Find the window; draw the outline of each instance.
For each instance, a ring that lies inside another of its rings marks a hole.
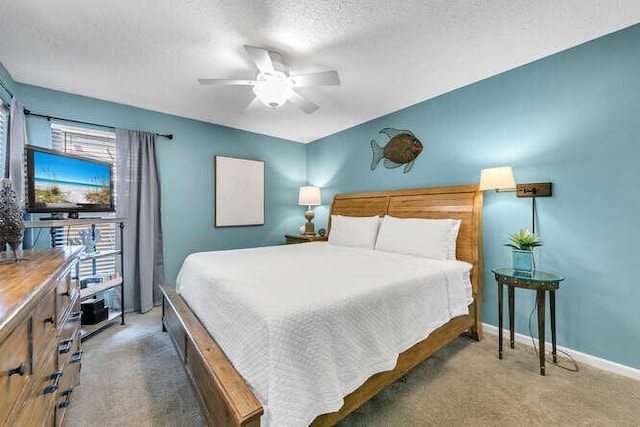
[[[7,143],[8,129],[9,109],[0,101],[0,179],[5,177],[6,163]]]
[[[67,153],[106,162],[113,163],[113,178],[115,183],[116,169],[115,160],[116,156],[115,133],[83,128],[71,127],[52,123],[51,129],[52,141],[52,149]],[[81,278],[96,273],[107,273],[115,271],[115,257],[105,257],[94,260],[82,262],[80,268]],[[100,231],[101,240],[95,245],[98,252],[116,249],[116,236],[117,224],[99,224],[95,227]],[[80,238],[79,233],[86,230],[87,226],[71,226],[64,230],[61,226],[55,231],[56,245],[63,246],[73,244],[79,244]],[[100,216],[108,215],[111,213],[104,213]],[[114,196],[117,190],[114,185]]]

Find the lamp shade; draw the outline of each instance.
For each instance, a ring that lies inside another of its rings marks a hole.
[[[299,205],[321,205],[321,196],[319,187],[311,186],[304,186],[300,187],[299,194]]]
[[[493,190],[512,190],[516,188],[516,186],[511,167],[494,167],[496,168],[481,169],[480,186],[480,191]]]

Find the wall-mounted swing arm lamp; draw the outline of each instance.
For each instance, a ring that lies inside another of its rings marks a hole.
[[[548,197],[552,195],[551,182],[540,183],[515,184],[511,167],[496,167],[494,168],[482,169],[479,188],[481,191],[494,190],[497,192],[510,192],[515,191],[517,197],[525,197],[532,198],[532,232],[535,233],[535,201],[536,197]]]
[[[497,192],[504,192],[515,191],[516,186],[511,167],[495,167],[481,170],[480,185],[480,191],[493,190]]]

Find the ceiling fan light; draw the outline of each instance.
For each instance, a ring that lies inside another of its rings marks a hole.
[[[253,87],[253,91],[257,98],[267,106],[274,109],[279,107],[286,103],[289,98],[293,95],[292,81],[284,75],[280,76],[276,75],[261,75]]]

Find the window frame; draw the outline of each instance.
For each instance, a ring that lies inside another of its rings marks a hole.
[[[64,125],[55,122],[50,125],[51,137],[51,149],[96,160],[111,162],[113,166],[112,170],[114,205],[117,197],[117,191],[115,183],[116,177],[116,164],[115,131],[110,132],[88,128]],[[101,273],[110,273],[116,270],[117,266],[115,257],[109,256],[81,262],[80,269],[80,276],[84,277]],[[100,233],[102,240],[95,246],[98,251],[116,250],[118,244],[117,239],[118,226],[114,223],[99,223],[95,227]],[[55,228],[55,245],[66,246],[70,244],[81,244],[79,233],[85,231],[89,231],[90,226],[69,226]],[[114,212],[95,213],[107,217],[115,216]],[[106,153],[101,147],[106,147]],[[93,143],[97,147],[90,147]]]

